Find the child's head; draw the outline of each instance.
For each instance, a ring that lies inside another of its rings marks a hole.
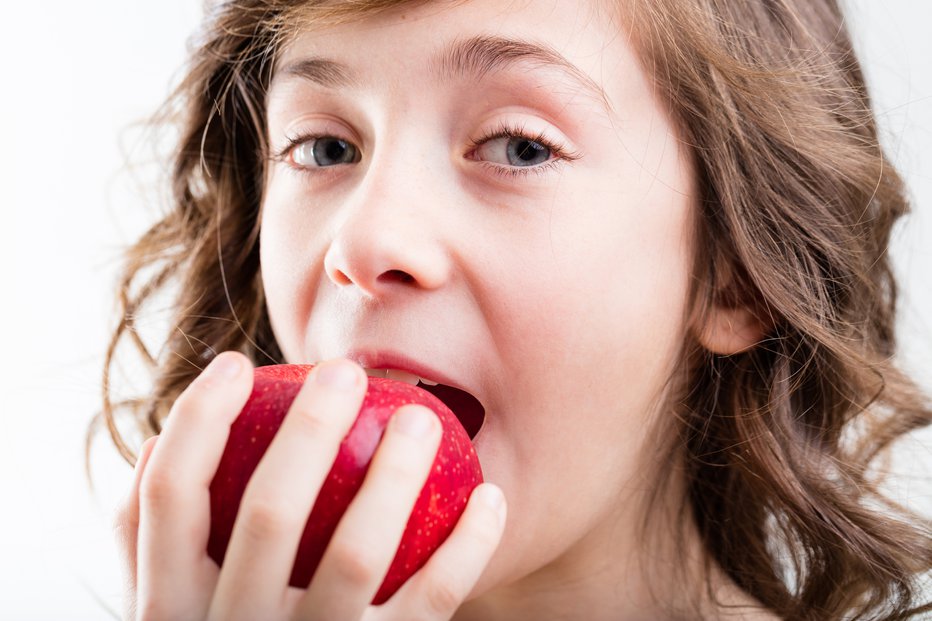
[[[874,488],[864,475],[870,457],[906,430],[929,421],[929,413],[891,363],[895,288],[885,252],[891,225],[907,209],[898,177],[884,162],[863,82],[835,2],[628,1],[296,2],[251,1],[215,3],[194,46],[191,69],[175,100],[183,105],[183,134],[173,173],[175,209],[134,249],[124,289],[142,267],[165,261],[158,283],[181,267],[176,329],[158,358],[155,395],[139,418],[154,432],[179,392],[217,351],[239,348],[259,363],[310,362],[352,354],[366,367],[374,353],[396,352],[434,369],[481,400],[487,418],[475,441],[487,478],[503,487],[509,502],[509,531],[479,591],[537,576],[540,585],[570,569],[613,557],[632,563],[674,554],[666,535],[694,538],[730,581],[776,612],[795,619],[816,608],[837,615],[865,596],[882,599],[907,586],[911,571],[931,566],[919,532],[884,520],[863,505]],[[862,420],[874,431],[866,443],[841,443],[849,423]],[[782,568],[773,542],[785,541],[792,563]],[[787,589],[783,571],[793,563],[798,584]],[[149,292],[127,301],[129,319]]]

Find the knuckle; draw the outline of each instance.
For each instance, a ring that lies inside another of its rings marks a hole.
[[[203,385],[207,380],[197,379],[180,394],[172,405],[172,407],[168,418],[182,416],[186,418],[197,415],[202,410],[205,399]]]
[[[296,402],[293,406],[289,416],[297,422],[302,432],[310,437],[327,437],[331,435],[335,435],[336,429],[335,421],[330,417],[322,416],[318,410]]]
[[[482,517],[467,524],[467,533],[477,544],[476,549],[487,550],[491,550],[498,546],[500,538],[500,532],[499,519],[492,509],[484,510]]]
[[[263,497],[245,499],[238,520],[242,520],[242,527],[245,535],[249,540],[257,541],[281,536],[298,527],[297,520],[294,516],[294,512],[286,503]]]
[[[420,450],[421,447],[416,447],[413,451],[411,445],[404,442],[394,442],[388,439],[383,439],[377,450],[373,463],[377,465],[380,477],[399,482],[423,482],[429,474],[433,463],[433,455]]]
[[[131,602],[127,602],[126,607],[131,609],[135,614],[134,618],[138,621],[153,621],[167,618],[167,612],[160,603],[159,598],[149,597],[144,597]]]
[[[447,570],[439,570],[433,577],[425,591],[426,602],[431,612],[443,615],[451,613],[460,605],[465,596],[464,590],[460,581]]]
[[[122,506],[115,509],[111,515],[111,530],[118,543],[122,547],[128,547],[131,539],[135,534],[139,526],[138,514],[129,510],[127,506]]]
[[[151,508],[158,508],[171,503],[179,497],[181,491],[179,486],[180,478],[167,470],[151,467],[143,474],[139,492],[141,505],[146,505]]]
[[[379,577],[376,573],[375,568],[377,564],[375,548],[359,541],[334,543],[328,554],[333,568],[344,582],[352,586],[365,586],[377,581]]]
[[[412,459],[413,456],[390,450],[388,455],[386,455],[379,465],[380,477],[393,481],[402,482],[413,482],[421,480],[428,474],[427,467],[420,463],[417,459]]]

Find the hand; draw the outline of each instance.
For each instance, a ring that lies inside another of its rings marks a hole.
[[[161,435],[143,444],[130,493],[115,516],[115,529],[125,563],[127,586],[124,614],[127,619],[247,619],[332,620],[449,619],[471,591],[499,543],[505,520],[505,505],[499,489],[487,483],[477,487],[453,533],[418,572],[382,606],[370,606],[397,549],[407,521],[439,446],[441,427],[433,412],[419,406],[404,406],[393,415],[360,490],[343,517],[307,590],[287,586],[293,561],[308,514],[365,396],[365,371],[350,361],[333,361],[315,366],[246,488],[222,569],[206,555],[210,523],[209,486],[218,465],[233,421],[246,402],[252,387],[252,366],[242,354],[229,352],[220,355],[176,400]],[[431,422],[424,438],[405,433],[404,418],[426,414]],[[349,372],[350,386],[343,389],[326,380],[332,370]]]

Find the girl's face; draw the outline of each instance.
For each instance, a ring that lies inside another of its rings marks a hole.
[[[538,578],[601,554],[618,556],[631,542],[644,475],[653,473],[650,421],[667,415],[662,399],[686,334],[694,186],[689,158],[621,27],[592,2],[473,0],[405,8],[304,34],[283,52],[268,97],[268,138],[279,160],[270,162],[260,224],[262,273],[273,329],[288,362],[305,362],[348,356],[364,366],[379,366],[378,354],[399,354],[474,394],[486,408],[485,424],[474,441],[487,480],[504,488],[510,516],[504,540],[476,592],[535,573]]]

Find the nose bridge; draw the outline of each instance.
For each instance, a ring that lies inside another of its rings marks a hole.
[[[343,212],[325,257],[325,268],[330,280],[339,286],[358,286],[367,296],[378,297],[400,286],[434,289],[440,287],[448,279],[450,268],[449,257],[442,241],[439,179],[428,163],[428,157],[416,141],[395,137],[394,148],[387,148],[391,143],[388,138],[374,150],[362,173],[362,179],[348,195],[339,210]]]

